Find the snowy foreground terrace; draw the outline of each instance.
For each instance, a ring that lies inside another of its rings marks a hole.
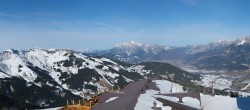
[[[118,93],[103,93],[100,98],[99,102],[92,110],[203,110],[239,110],[237,103],[236,98],[232,98],[227,96],[215,96],[205,95],[198,93],[188,93],[184,91],[181,85],[177,84],[164,80],[142,80],[132,83],[131,83]]]

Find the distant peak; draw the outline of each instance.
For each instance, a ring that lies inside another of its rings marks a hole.
[[[68,49],[60,49],[54,48],[48,49],[38,48],[37,47],[29,49],[34,51],[38,50],[39,51],[72,51],[74,50]]]
[[[141,43],[133,41],[131,41],[127,42],[120,43],[115,47],[125,47],[138,46],[142,46],[144,44],[142,43]]]
[[[226,43],[231,42],[229,40],[225,39],[221,39],[216,42],[218,43]]]
[[[234,42],[236,45],[244,45],[242,44],[249,43],[250,41],[250,36],[245,36],[247,37],[241,37],[236,39]]]
[[[13,52],[13,49],[6,49],[8,50],[3,50],[6,52]]]
[[[34,48],[29,49],[33,51],[38,50],[42,51],[46,50],[38,47],[32,47]]]
[[[6,49],[8,50],[4,50],[4,52],[12,52],[23,51],[20,49]]]

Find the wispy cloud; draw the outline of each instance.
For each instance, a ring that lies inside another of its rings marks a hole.
[[[181,0],[185,3],[186,3],[190,5],[197,5],[198,4],[202,1],[204,0]]]
[[[162,39],[164,39],[167,41],[176,41],[174,42],[169,42],[169,44],[174,45],[180,46],[184,46],[190,44],[195,45],[204,44],[218,40],[228,38],[226,39],[232,40],[236,38],[234,37],[239,37],[240,33],[245,33],[242,35],[247,35],[246,30],[234,28],[235,27],[230,27],[225,24],[221,22],[213,21],[215,22],[199,23],[194,23],[172,27],[168,27],[165,32],[161,34],[166,36],[162,37]],[[224,28],[227,27],[229,28]]]
[[[61,14],[56,13],[44,12],[34,12],[36,13],[33,13],[33,15],[38,16],[53,17],[57,17]]]
[[[95,21],[92,23],[98,26],[104,27],[108,27],[110,26],[106,23],[98,21]]]
[[[121,26],[117,26],[111,23],[108,23],[100,21],[93,21],[93,24],[97,26],[97,28],[101,29],[110,30],[119,31],[123,31],[124,30]]]
[[[9,14],[3,13],[0,12],[0,17],[5,17],[18,18],[18,16]]]

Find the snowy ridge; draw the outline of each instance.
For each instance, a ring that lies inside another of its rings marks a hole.
[[[250,43],[250,36],[246,36],[248,37],[243,37],[236,39],[233,43],[236,45],[243,45],[249,43]]]
[[[120,48],[127,47],[131,47],[138,46],[139,47],[144,45],[146,44],[135,42],[136,41],[131,41],[129,42],[125,42],[117,44],[116,47]]]
[[[232,44],[237,46],[241,45],[248,44],[250,43],[250,36],[246,36],[246,37],[237,38],[237,39],[233,41],[225,40],[221,40],[207,44],[195,46],[189,46],[190,49],[188,49],[187,53],[192,54],[200,53],[201,52],[205,52],[216,48],[220,48],[228,46]]]
[[[208,51],[212,49],[216,49],[215,48],[228,46],[231,42],[226,40],[218,40],[220,41],[213,42],[208,44],[195,46],[189,46],[190,49],[187,50],[187,53],[192,54],[196,54],[202,52]]]

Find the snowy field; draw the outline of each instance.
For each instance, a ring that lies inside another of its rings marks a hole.
[[[181,85],[173,83],[168,81],[162,80],[156,80],[152,82],[154,82],[158,85],[157,86],[160,90],[161,91],[151,90],[147,90],[146,93],[140,95],[138,99],[138,101],[135,107],[135,110],[152,110],[153,103],[155,102],[157,103],[157,107],[161,107],[162,109],[163,110],[170,110],[173,109],[169,106],[163,106],[163,103],[160,102],[156,100],[157,97],[170,100],[170,101],[177,102],[179,99],[175,97],[167,96],[155,95],[159,93],[159,92],[164,93],[172,93],[184,92]],[[217,95],[213,97],[213,96],[201,94],[201,103],[199,100],[189,97],[183,97],[183,104],[186,105],[199,109],[208,110],[240,110],[237,105],[237,103],[236,98],[232,98],[228,96],[217,96]],[[169,91],[173,90],[172,91],[172,92]]]
[[[203,109],[204,110],[240,110],[237,105],[237,103],[236,98],[232,98],[228,96],[217,96],[217,95],[213,97],[214,96],[206,95],[201,94],[201,106]]]
[[[246,92],[239,91],[239,94],[243,96],[241,97],[246,97],[250,96],[250,93]]]
[[[169,106],[163,106],[163,102],[162,104],[161,102],[156,100],[157,97],[162,97],[158,95],[155,95],[159,93],[159,92],[163,94],[166,93],[175,93],[179,92],[183,93],[184,92],[181,85],[177,84],[164,80],[155,80],[152,82],[155,82],[157,86],[160,90],[161,91],[151,90],[147,90],[146,93],[140,95],[138,99],[138,101],[135,107],[135,110],[152,110],[153,103],[155,102],[157,103],[157,107],[161,107],[162,109],[163,110],[171,110],[171,107]],[[174,98],[176,97],[171,97]]]
[[[212,83],[210,82],[215,81],[214,86],[214,88],[221,90],[228,88],[231,88],[232,82],[232,80],[222,76],[218,75],[211,75],[205,74],[207,75],[202,75],[203,79],[202,77],[201,83],[200,81],[199,84],[206,87],[212,87]]]

